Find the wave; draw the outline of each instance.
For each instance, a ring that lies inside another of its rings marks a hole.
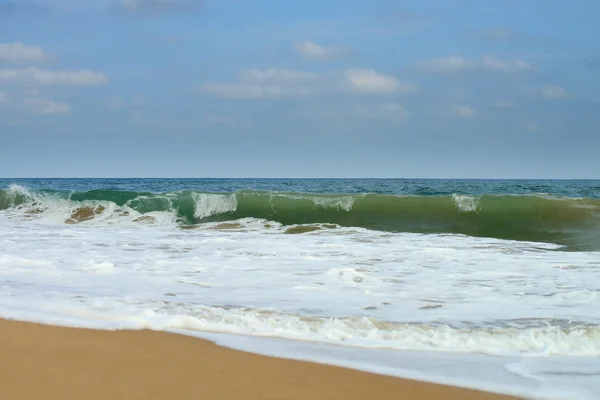
[[[107,299],[102,310],[96,308],[86,309],[76,313],[77,317],[90,321],[98,320],[111,321],[112,326],[137,329],[141,328],[159,330],[182,330],[227,333],[325,343],[356,347],[401,350],[437,351],[486,354],[500,356],[539,357],[550,356],[600,356],[600,327],[564,321],[540,320],[540,325],[520,328],[498,327],[455,327],[444,324],[396,322],[380,320],[373,317],[336,317],[314,316],[245,307],[196,306],[180,314],[176,306],[162,302],[151,308],[139,308],[135,305],[123,304],[113,299]],[[171,307],[168,311],[164,306]]]
[[[454,234],[505,239],[556,243],[575,249],[600,249],[600,199],[555,197],[547,195],[491,195],[475,196],[458,194],[435,196],[401,196],[377,194],[318,194],[273,192],[246,190],[228,193],[211,193],[191,191],[156,193],[98,189],[80,192],[47,190],[31,191],[16,184],[0,191],[0,210],[17,211],[33,216],[49,213],[58,214],[67,223],[79,223],[106,218],[110,214],[133,220],[151,222],[157,219],[161,213],[170,215],[175,222],[181,225],[190,225],[208,222],[221,222],[249,218],[265,219],[285,225],[332,224],[391,232]]]

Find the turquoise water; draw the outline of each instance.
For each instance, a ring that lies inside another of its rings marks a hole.
[[[433,180],[373,179],[21,179],[0,179],[0,210],[28,208],[30,213],[42,213],[53,209],[57,200],[69,201],[74,216],[68,222],[76,223],[91,219],[111,205],[122,213],[132,211],[142,214],[157,212],[175,212],[179,225],[184,226],[217,221],[222,222],[248,218],[264,219],[289,226],[308,225],[289,232],[303,232],[320,228],[316,224],[333,224],[346,227],[357,227],[389,232],[444,233],[559,244],[570,250],[600,250],[600,181],[516,180]]]
[[[517,195],[545,193],[556,196],[576,198],[600,198],[600,180],[459,180],[413,179],[194,179],[184,178],[162,179],[0,179],[0,188],[6,188],[12,184],[18,184],[31,189],[44,189],[64,191],[87,191],[96,189],[161,193],[189,190],[207,192],[231,192],[247,189],[263,191],[320,193],[346,193],[351,194],[368,193],[425,196],[448,195],[456,193],[476,195],[493,194],[510,194]]]

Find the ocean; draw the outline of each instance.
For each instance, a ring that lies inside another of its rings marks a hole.
[[[600,180],[277,179],[0,179],[0,317],[108,329],[158,329],[205,337],[227,346],[273,355],[324,362],[381,373],[545,399],[596,399],[600,394]]]

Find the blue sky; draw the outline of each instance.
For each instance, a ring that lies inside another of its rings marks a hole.
[[[600,178],[600,29],[597,22],[600,2],[592,0],[452,0],[374,1],[154,0],[48,0],[36,2],[0,0],[0,177],[403,177],[460,178]]]

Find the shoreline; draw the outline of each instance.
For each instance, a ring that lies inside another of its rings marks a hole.
[[[507,400],[515,397],[463,388],[399,378],[317,363],[266,356],[228,348],[200,338],[169,332],[145,330],[121,330],[113,331],[66,327],[0,319],[0,399],[25,399],[64,400],[85,398],[90,400],[111,399],[241,399],[390,399],[394,398],[423,399]]]

